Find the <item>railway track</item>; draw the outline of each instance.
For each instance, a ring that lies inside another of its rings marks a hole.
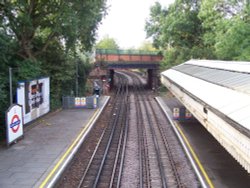
[[[100,137],[94,147],[90,147],[88,152],[92,154],[87,163],[81,171],[80,178],[76,178],[78,188],[85,187],[136,187],[140,188],[145,187],[199,187],[199,184],[183,151],[167,119],[154,99],[154,95],[152,91],[146,90],[145,84],[137,74],[128,72],[119,72],[115,74],[115,87],[116,91],[111,104],[112,107],[110,115],[106,117],[107,123]]]
[[[118,86],[114,102],[112,111],[112,115],[110,119],[109,124],[101,136],[97,145],[89,162],[79,183],[78,188],[85,187],[119,187],[121,176],[123,164],[127,133],[128,127],[127,116],[127,112],[129,107],[128,98],[128,89],[127,80],[121,75],[118,77],[120,81],[120,85]]]
[[[154,96],[149,91],[145,90],[141,81],[137,75],[131,73],[127,73],[133,78],[134,82],[134,90],[136,106],[137,131],[138,133],[139,162],[140,166],[139,177],[139,187],[198,187],[194,180],[193,183],[187,180],[187,173],[189,174],[189,169],[183,171],[183,167],[181,164],[185,165],[185,163],[180,155],[183,155],[182,151],[180,147],[178,148],[179,144],[171,127],[169,122],[167,120],[156,102],[155,103]]]

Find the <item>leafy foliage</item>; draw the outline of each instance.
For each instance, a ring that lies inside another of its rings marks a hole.
[[[151,42],[145,41],[139,46],[138,50],[147,51],[156,51],[156,47],[155,49],[153,45]]]
[[[151,7],[150,12],[150,17],[146,22],[145,29],[147,32],[147,37],[152,37],[153,39],[153,45],[157,48],[158,48],[164,45],[164,43],[161,43],[161,36],[163,32],[164,20],[167,15],[167,10],[164,10],[159,2],[156,2],[154,6]]]
[[[4,124],[4,113],[9,104],[9,91],[8,68],[13,67],[13,91],[15,91],[15,84],[19,80],[24,80],[33,79],[42,76],[50,76],[51,82],[51,105],[53,109],[61,106],[61,96],[76,93],[76,78],[79,85],[79,93],[83,95],[87,75],[90,67],[86,52],[91,50],[95,41],[96,31],[101,20],[106,15],[106,0],[73,0],[61,1],[53,0],[49,1],[45,0],[31,0],[27,1],[21,0],[2,0],[0,3],[0,61],[0,110],[1,114],[0,119],[0,124]]]
[[[81,0],[55,1],[57,0],[47,1],[40,1],[34,0],[26,1],[18,0],[12,1],[4,0],[2,4],[0,4],[1,10],[1,19],[3,28],[8,29],[10,34],[18,40],[19,48],[18,55],[24,58],[35,58],[46,50],[51,41],[56,40],[64,40],[66,49],[73,48],[77,45],[81,45],[83,49],[90,49],[94,41],[95,32],[97,28],[98,24],[105,13],[105,0],[85,0],[84,2]],[[36,36],[42,36],[43,40],[40,46],[35,45]]]
[[[250,37],[246,37],[250,35],[250,23],[247,23],[242,20],[236,17],[234,21],[233,19],[230,23],[224,24],[226,28],[227,29],[224,29],[227,31],[218,33],[217,37],[217,41],[218,41],[215,45],[215,47],[216,53],[218,57],[221,57],[221,59],[230,60],[250,60],[250,45],[249,47],[250,41]]]
[[[119,49],[119,45],[117,44],[116,40],[112,38],[107,35],[108,36],[104,36],[104,38],[97,43],[96,48],[99,49]]]
[[[236,60],[243,60],[250,61],[250,55],[249,47],[250,37],[250,31],[249,27],[250,21],[250,4],[248,1],[240,0],[237,1],[233,0],[177,0],[167,8],[162,8],[160,4],[156,3],[151,9],[150,17],[146,23],[145,28],[148,37],[152,37],[156,48],[162,50],[165,55],[164,61],[162,67],[163,69],[183,62],[191,58],[202,59],[213,59]]]

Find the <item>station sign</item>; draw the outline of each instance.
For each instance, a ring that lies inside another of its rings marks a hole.
[[[75,100],[75,107],[85,107],[86,105],[86,97],[76,97]]]
[[[17,104],[13,104],[13,105],[9,107],[9,108],[6,112],[6,129],[7,145],[9,145],[13,142],[19,138],[23,136],[23,113],[22,106]]]
[[[185,114],[185,119],[191,119],[192,117],[192,115],[189,110],[186,109]]]
[[[173,108],[173,119],[177,120],[178,119],[180,118],[180,108]]]
[[[76,97],[75,100],[75,106],[77,107],[81,106],[80,100],[81,101],[79,97]]]

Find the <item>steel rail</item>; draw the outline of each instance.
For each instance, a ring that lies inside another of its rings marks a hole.
[[[137,124],[137,130],[138,138],[139,154],[139,187],[141,188],[145,187],[143,185],[143,165],[142,154],[143,156],[142,152],[143,138],[143,136],[139,133],[142,133],[143,135],[141,128],[141,126],[140,126],[142,123],[138,121],[142,121],[142,116],[141,112],[138,111],[140,110],[136,110]],[[136,101],[136,108],[139,109],[139,105],[137,100]],[[136,100],[137,98],[138,100],[138,95],[137,97],[136,95]]]
[[[146,133],[144,129],[144,123],[142,111],[139,100],[140,102],[139,96],[141,96],[142,87],[141,83],[137,77],[135,77],[135,75],[129,72],[125,72],[133,78],[134,83],[133,84],[133,89],[135,96],[136,100],[135,101],[136,108],[137,126],[138,142],[139,152],[139,187],[142,188],[146,186],[147,187],[151,187],[150,169],[149,162],[147,142],[146,137]],[[144,176],[145,173],[145,178]]]
[[[138,89],[140,94],[138,96],[140,96],[142,98],[142,102],[146,113],[148,123],[152,134],[154,146],[155,148],[157,158],[157,162],[158,166],[161,176],[162,187],[166,188],[167,186],[166,182],[165,173],[163,169],[163,165],[160,157],[160,153],[158,144],[156,138],[155,133],[152,127],[152,121],[149,113],[148,108],[144,99],[145,99],[144,87],[141,86],[141,81],[137,76],[133,75],[133,76],[138,84]],[[139,107],[140,112],[142,110],[140,106]],[[139,101],[139,97],[138,98]]]
[[[144,105],[147,117],[147,118],[149,125],[152,135],[154,145],[156,153],[158,165],[160,171],[162,184],[162,187],[167,188],[167,184],[166,177],[164,170],[163,164],[160,156],[160,151],[158,142],[156,136],[155,130],[153,129],[153,125],[151,117],[149,113],[149,111],[146,103],[144,99],[143,101],[143,105]],[[145,95],[143,95],[142,98],[145,98]]]
[[[149,104],[149,106],[153,114],[153,116],[156,122],[156,124],[159,130],[161,137],[163,141],[166,152],[167,152],[168,158],[170,162],[171,168],[173,172],[176,182],[178,186],[179,187],[183,187],[182,183],[180,179],[180,177],[176,168],[176,164],[175,164],[173,156],[171,150],[169,146],[168,140],[159,121],[158,116],[155,111],[155,107],[153,107],[151,100],[150,100],[148,95],[143,95],[144,99],[145,98],[147,99],[142,101],[148,101],[147,104]],[[146,109],[146,103],[144,102],[144,105],[147,112],[147,116],[149,119],[149,112],[147,107]],[[156,139],[156,135],[154,130],[153,130],[152,126],[150,126],[151,132],[153,131],[154,138]],[[137,76],[137,78],[140,83],[140,80]],[[161,108],[160,111],[162,112]],[[169,123],[170,125],[170,122]]]
[[[100,178],[102,170],[103,170],[104,164],[106,160],[108,154],[109,148],[110,150],[111,143],[113,139],[115,131],[116,126],[119,119],[119,117],[123,109],[124,108],[119,107],[118,109],[118,113],[116,114],[114,122],[111,124],[113,124],[111,134],[108,141],[107,145],[105,149],[104,155],[100,166],[99,167],[98,174],[97,172],[96,178],[94,183],[93,188],[96,188]],[[123,99],[121,102],[121,107],[123,103]],[[121,85],[121,86],[123,90],[123,85]],[[123,95],[123,92],[120,93]]]
[[[94,151],[88,164],[84,173],[84,174],[81,179],[79,183],[77,188],[81,188],[84,180],[89,169],[93,161],[98,149],[99,149],[101,142],[105,133],[105,132],[104,130],[98,142],[97,146],[96,146]]]
[[[198,179],[201,184],[201,187],[205,188],[209,187],[209,186],[205,180],[198,167],[196,164],[195,160],[192,155],[192,151],[191,153],[185,141],[180,133],[176,127],[175,124],[169,114],[168,110],[165,109],[163,105],[161,100],[158,98],[156,98],[156,100],[160,106],[164,114],[165,114],[171,125],[181,144],[184,150],[186,155],[190,162],[192,167],[193,168]]]
[[[107,133],[108,129],[106,128],[103,133],[100,140],[99,141],[93,154],[90,161],[89,162],[87,167],[79,183],[78,188],[82,187],[83,184],[88,172],[89,172],[90,169],[93,162],[95,155],[96,157],[97,151],[100,147],[100,145],[103,140],[105,133]],[[122,86],[119,86],[116,91],[115,99],[114,100],[114,104],[117,104],[119,99],[119,96],[122,90]],[[121,109],[117,107],[120,105],[114,105],[114,107],[112,109],[112,114],[114,114],[118,108],[119,111]],[[109,123],[109,125],[113,124],[114,126],[114,123],[112,123],[112,118]],[[117,118],[116,116],[115,118]]]
[[[122,172],[124,165],[124,161],[126,148],[128,135],[128,129],[129,125],[128,118],[126,118],[125,127],[124,143],[123,146],[122,151],[121,164],[119,169],[119,173],[117,183],[117,188],[121,187],[120,186],[122,174]],[[128,110],[130,105],[128,103],[128,108],[126,108],[126,116],[128,116]]]
[[[155,112],[156,111],[152,110],[152,112],[154,116],[157,123],[157,125],[159,129],[162,139],[164,143],[164,146],[167,152],[171,166],[172,169],[174,173],[174,176],[176,180],[177,184],[179,187],[183,187],[180,178],[179,174],[176,168],[176,165],[174,161],[174,158],[171,151],[170,146],[170,145],[167,138],[165,134],[162,126],[160,125],[158,117]],[[149,106],[150,104],[151,109],[154,109],[154,108],[151,101],[149,101]],[[163,111],[161,110],[160,110],[161,112]],[[170,125],[170,122],[169,123]]]
[[[137,88],[137,102],[137,111],[139,111],[139,117],[141,121],[138,125],[139,129],[138,128],[140,142],[140,146],[142,153],[142,159],[141,163],[145,162],[142,165],[142,171],[140,176],[142,176],[140,181],[144,180],[143,179],[143,170],[146,175],[146,181],[144,181],[148,187],[152,187],[151,186],[150,169],[148,155],[149,157],[148,153],[147,140],[145,139],[146,137],[146,133],[144,129],[144,121],[141,107],[139,103],[140,100],[139,97],[141,94],[140,87],[142,86],[138,85]],[[140,184],[140,187],[144,187],[144,185],[142,181]]]
[[[124,160],[125,151],[126,139],[127,132],[128,128],[127,116],[128,102],[128,86],[126,82],[125,84],[125,90],[124,95],[125,97],[123,98],[124,102],[124,106],[123,108],[124,112],[122,113],[122,117],[121,121],[122,125],[122,129],[120,133],[118,147],[116,154],[115,163],[114,161],[113,171],[111,177],[110,186],[109,186],[110,188],[114,186],[113,185],[115,178],[115,174],[116,172],[119,159],[120,156],[122,158],[119,160]],[[119,187],[120,181],[123,165],[123,161],[120,161],[120,166],[118,176],[117,187]]]
[[[164,132],[163,127],[159,120],[158,115],[160,114],[156,114],[155,111],[156,110],[151,110],[154,115],[155,119],[156,122],[163,141],[164,141],[164,146],[166,150],[169,157],[169,161],[176,181],[176,183],[178,187],[185,187],[185,186],[182,181],[180,175],[180,171],[177,170],[176,166],[175,159],[171,150],[169,141],[165,131]],[[185,153],[190,160],[190,154],[186,146],[183,146],[183,141],[177,130],[176,132],[176,127],[174,126],[172,121],[168,114],[164,109],[160,103],[158,98],[157,100],[157,105],[164,116],[167,116],[167,120],[173,129],[173,131],[177,136],[178,139],[182,145],[182,146],[184,149]],[[198,179],[199,179],[202,186],[202,187],[206,187],[205,183],[205,180],[201,178],[200,172],[197,173],[197,168],[193,161],[191,159],[190,162],[192,166],[193,167]],[[147,95],[148,102],[149,100],[150,109],[155,109],[158,107],[153,107],[151,99],[150,101],[148,96]]]
[[[158,167],[160,171],[161,177],[162,187],[166,188],[167,186],[167,182],[165,173],[163,163],[161,159],[159,145],[156,136],[155,129],[154,131],[153,126],[152,119],[149,112],[148,105],[147,106],[146,101],[150,106],[152,108],[151,102],[149,98],[143,91],[145,91],[145,89],[141,87],[140,88],[142,94],[141,96],[143,103],[143,104],[146,114],[149,125],[150,130],[152,134],[153,141],[156,153],[158,165]],[[135,79],[136,77],[137,82],[141,84],[141,80],[136,76],[134,75]],[[154,112],[154,118],[157,119],[157,123],[158,125],[158,120],[156,115],[154,111],[155,110],[151,110]],[[146,100],[145,99],[146,97]]]

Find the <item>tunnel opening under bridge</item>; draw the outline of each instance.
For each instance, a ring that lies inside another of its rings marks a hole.
[[[95,54],[96,64],[100,67],[107,70],[107,75],[109,82],[111,90],[112,89],[114,85],[114,74],[116,70],[128,70],[126,69],[132,70],[136,69],[141,70],[145,70],[146,75],[147,79],[147,88],[155,90],[156,89],[157,89],[160,83],[160,78],[159,71],[160,63],[163,57],[162,56],[159,51],[153,51],[131,50],[119,50],[101,49],[97,49]]]
[[[145,71],[141,72],[137,72],[140,74],[145,78],[146,78],[146,88],[149,89],[155,90],[159,87],[160,81],[159,74],[159,70],[157,69],[145,69]],[[111,90],[114,86],[114,76],[116,71],[127,70],[133,70],[131,69],[109,69],[108,72],[108,76]]]

